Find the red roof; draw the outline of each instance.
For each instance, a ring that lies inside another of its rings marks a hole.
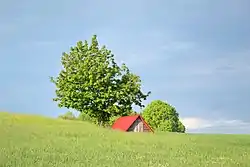
[[[134,115],[132,116],[125,116],[118,118],[112,126],[113,129],[118,129],[123,131],[127,131],[129,128],[134,122],[136,120],[139,118],[141,119],[145,126],[146,125],[149,129],[149,130],[153,132],[152,128],[148,125],[140,115]]]

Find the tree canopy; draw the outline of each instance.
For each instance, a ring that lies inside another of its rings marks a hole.
[[[61,61],[63,68],[57,77],[51,77],[51,81],[56,85],[56,96],[53,100],[57,102],[59,107],[64,107],[74,109],[80,112],[83,112],[98,120],[98,122],[108,122],[111,117],[119,115],[120,116],[126,115],[132,111],[132,105],[136,105],[140,107],[144,107],[141,101],[146,100],[150,92],[144,94],[141,89],[141,82],[140,77],[132,73],[124,63],[120,67],[115,61],[114,54],[104,46],[99,47],[97,36],[93,35],[90,45],[86,40],[77,42],[76,46],[70,48],[70,52],[62,54]]]
[[[143,110],[142,115],[146,122],[147,121],[152,128],[162,131],[175,132],[179,132],[184,133],[185,131],[185,127],[181,122],[179,119],[179,115],[174,107],[165,102],[164,102],[160,100],[154,100],[156,101],[152,101],[149,105],[148,103],[147,107]]]

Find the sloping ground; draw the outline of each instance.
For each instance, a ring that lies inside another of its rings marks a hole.
[[[74,167],[98,167],[102,166],[111,167],[140,167],[144,166],[157,167],[163,167],[167,166],[174,167],[205,167],[209,166],[214,167],[219,167],[223,166],[228,167],[250,167],[250,135],[217,135],[171,134],[169,133],[165,134],[127,133],[117,132],[106,129],[102,129],[88,123],[83,122],[58,120],[28,115],[0,113],[0,167],[39,167],[43,166]]]

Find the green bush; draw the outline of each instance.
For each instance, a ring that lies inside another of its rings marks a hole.
[[[97,124],[97,119],[94,118],[83,112],[79,114],[78,119],[78,120],[90,122],[96,124]]]
[[[179,119],[179,115],[175,108],[166,102],[159,100],[155,100],[148,104],[147,107],[143,110],[142,115],[146,122],[148,122],[151,127],[156,130],[167,132],[174,132],[185,133],[185,127]]]
[[[69,111],[64,114],[59,116],[59,118],[67,120],[76,120],[77,119],[73,113],[74,112]]]

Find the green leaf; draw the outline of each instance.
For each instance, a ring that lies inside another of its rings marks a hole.
[[[157,129],[162,131],[175,132],[179,132],[184,133],[185,131],[185,127],[181,122],[179,119],[179,114],[177,113],[175,108],[167,103],[160,100],[156,100],[154,101],[153,101],[143,110],[142,114],[143,118],[147,121],[152,128]]]
[[[111,51],[104,46],[100,47],[96,35],[93,35],[90,45],[86,40],[84,42],[80,41],[76,43],[76,46],[71,47],[69,53],[63,52],[61,62],[63,68],[60,72],[57,77],[53,78],[51,76],[51,82],[55,84],[56,88],[56,98],[53,99],[58,103],[59,108],[60,107],[70,108],[89,115],[100,122],[108,122],[112,116],[116,116],[127,115],[132,108],[132,105],[143,106],[142,101],[146,99],[149,95],[149,92],[145,94],[141,91],[141,82],[140,77],[130,72],[130,71],[124,63],[120,68],[115,61],[115,58]]]

